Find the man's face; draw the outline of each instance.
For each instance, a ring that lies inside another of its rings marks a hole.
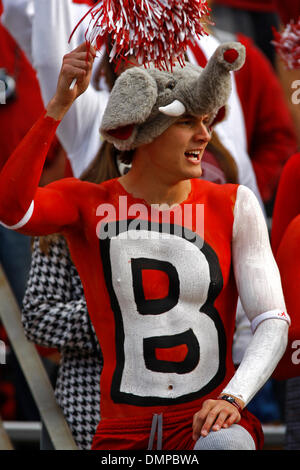
[[[156,172],[172,183],[191,178],[198,178],[202,175],[201,161],[204,151],[211,138],[210,132],[207,126],[209,120],[209,116],[194,116],[186,115],[181,117],[172,125],[152,142],[142,147],[143,151],[147,153],[147,164],[150,165],[149,170]]]

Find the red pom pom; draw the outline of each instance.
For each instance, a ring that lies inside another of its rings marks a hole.
[[[229,50],[225,51],[223,56],[225,61],[229,63],[233,63],[237,59],[239,54],[238,53],[235,49],[227,49]]]
[[[103,0],[90,10],[81,21],[89,15],[91,16],[90,25],[86,33],[86,38],[97,50],[104,36],[111,35],[112,49],[110,53],[110,61],[128,60],[129,56],[134,56],[140,65],[146,65],[152,62],[157,68],[167,70],[173,67],[176,59],[184,65],[184,55],[189,42],[194,42],[196,37],[207,35],[203,26],[204,21],[211,23],[209,16],[210,10],[205,0]],[[78,24],[71,36],[78,27]]]
[[[297,23],[295,23],[292,21],[287,25],[282,33],[277,32],[273,27],[273,31],[274,41],[271,42],[275,47],[277,52],[282,59],[286,65],[288,69],[300,69],[300,16]]]

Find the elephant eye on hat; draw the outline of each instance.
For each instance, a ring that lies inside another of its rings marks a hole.
[[[211,126],[224,118],[226,104],[231,92],[231,77],[230,72],[240,69],[243,65],[245,60],[245,49],[243,45],[236,42],[224,44],[218,47],[204,69],[188,63],[183,67],[179,65],[174,66],[172,72],[159,70],[153,66],[146,69],[141,67],[133,67],[122,73],[116,81],[111,93],[103,118],[100,130],[104,138],[120,150],[131,150],[152,141],[161,134],[181,116],[186,113],[193,115],[211,115]]]

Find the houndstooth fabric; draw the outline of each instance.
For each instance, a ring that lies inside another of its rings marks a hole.
[[[81,450],[90,449],[95,431],[100,419],[100,375],[102,368],[102,356],[98,341],[90,321],[86,306],[81,280],[71,260],[65,240],[60,236],[57,241],[51,242],[49,253],[45,255],[40,249],[38,238],[34,240],[31,267],[26,291],[23,302],[22,320],[27,338],[37,344],[52,348],[57,348],[61,354],[61,361],[59,367],[55,390],[55,395],[58,403],[62,409],[77,445]]]

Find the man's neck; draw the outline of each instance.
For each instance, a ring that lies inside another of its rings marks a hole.
[[[170,207],[174,205],[182,203],[188,197],[191,190],[191,184],[190,180],[184,180],[177,182],[171,182],[162,178],[158,178],[153,175],[153,177],[149,177],[149,175],[141,174],[131,169],[127,174],[119,178],[119,181],[126,191],[134,197],[146,201],[148,205],[155,204],[161,205],[166,204]]]

